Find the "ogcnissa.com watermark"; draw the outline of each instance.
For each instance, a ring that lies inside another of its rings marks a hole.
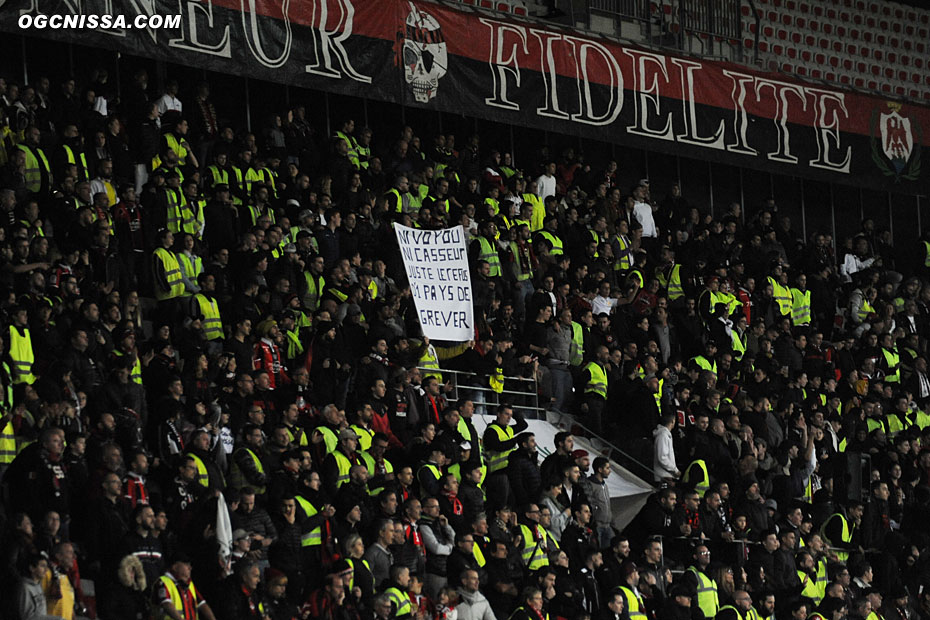
[[[23,14],[18,18],[18,24],[21,29],[164,29],[177,29],[181,27],[181,15],[152,15],[140,14],[133,17],[122,15],[75,14],[63,15],[59,14],[49,15],[39,14],[35,15]]]

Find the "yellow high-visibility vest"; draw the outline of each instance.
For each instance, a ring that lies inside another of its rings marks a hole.
[[[33,384],[36,378],[33,372],[33,368],[35,360],[29,328],[23,328],[22,336],[19,331],[15,326],[11,325],[9,329],[9,354],[13,363],[12,372],[12,378],[13,384]]]
[[[670,276],[666,281],[664,270],[657,270],[656,274],[656,278],[659,282],[662,288],[666,290],[669,301],[674,301],[684,296],[684,292],[680,272],[680,265],[675,264],[672,269]]]
[[[198,471],[197,482],[206,488],[210,487],[209,473],[205,463],[196,455],[190,452],[185,455],[194,460]]]
[[[336,461],[338,470],[336,482],[337,489],[350,480],[350,471],[352,464],[350,460],[339,450],[336,450],[332,453]]]
[[[192,257],[187,256],[184,252],[180,252],[177,256],[182,273],[189,281],[196,283],[198,276],[203,270],[201,257],[195,255]],[[183,297],[190,297],[191,293],[185,288],[181,295]]]
[[[202,293],[198,293],[195,297],[198,303],[201,313],[204,317],[203,323],[203,329],[205,336],[208,341],[220,339],[224,338],[224,332],[221,318],[216,299],[208,297]]]
[[[497,277],[501,276],[501,266],[499,256],[496,248],[485,237],[481,236],[478,239],[480,246],[479,260],[483,260],[489,263],[490,267],[490,277]]]
[[[17,454],[16,438],[13,427],[12,420],[9,420],[0,431],[0,465],[8,465],[13,462]]]
[[[694,483],[695,490],[703,497],[704,493],[710,488],[710,479],[705,460],[698,459],[690,463],[682,477],[682,481],[686,484]],[[692,479],[695,474],[701,474],[700,480],[694,480]]]
[[[842,527],[841,532],[841,541],[835,542],[842,542],[847,544],[851,543],[855,525],[851,527],[845,516],[840,513],[835,513],[826,520],[821,528],[821,536],[828,546],[833,547],[837,547],[830,539],[826,533],[827,527],[834,518],[840,518]],[[849,552],[838,548],[835,552],[839,560],[845,562],[849,556]]]
[[[773,298],[778,305],[780,314],[783,316],[789,315],[791,312],[793,302],[790,290],[776,281],[773,277],[769,276],[767,279],[773,288]]]
[[[792,302],[791,317],[793,325],[809,325],[811,321],[811,294],[810,290],[800,291],[801,290],[793,287],[790,291],[792,296]]]
[[[509,462],[509,455],[515,448],[511,448],[500,452],[487,450],[487,459],[488,473],[494,473],[506,469]],[[501,428],[496,422],[489,425],[488,429],[493,429],[502,443],[514,437],[513,427]]]
[[[523,539],[522,558],[523,564],[533,571],[537,570],[542,567],[549,565],[547,549],[543,544],[547,538],[544,528],[538,525],[534,526],[537,531],[542,530],[541,536],[541,540],[536,540],[536,534],[526,525],[520,523],[520,531]]]
[[[317,527],[307,532],[302,533],[301,538],[301,547],[322,546],[322,528],[319,524]],[[310,502],[301,496],[297,495],[295,499],[307,518],[315,516],[318,512],[315,506]]]
[[[66,160],[68,164],[76,165],[78,172],[82,174],[77,180],[77,182],[89,180],[89,170],[85,154],[82,150],[76,158],[75,151],[68,145],[62,145],[66,155]],[[80,165],[78,165],[78,161],[80,161]]]
[[[166,590],[170,597],[172,604],[181,617],[185,619],[184,603],[174,579],[167,575],[163,575],[159,578],[165,586]],[[196,590],[192,580],[187,587],[188,591],[193,602],[195,620],[199,618],[199,612],[197,609]],[[159,617],[165,620],[170,620],[171,616],[163,611],[161,611]]]
[[[38,148],[33,149],[26,145],[21,143],[16,146],[26,154],[25,171],[25,183],[26,189],[33,193],[38,193],[41,189],[42,169],[44,169],[48,178],[51,179],[51,173],[48,161],[42,149]]]
[[[608,380],[605,370],[597,362],[591,361],[584,369],[590,373],[590,379],[585,388],[585,393],[593,393],[598,395],[607,400]]]
[[[553,256],[559,256],[564,253],[563,244],[560,238],[545,230],[538,233],[552,244],[552,248],[549,255]]]
[[[136,384],[142,385],[141,370],[141,363],[137,355],[135,357],[131,371],[130,378]],[[113,354],[118,357],[121,357],[127,354],[118,349],[114,349]]]
[[[718,590],[716,582],[702,573],[693,566],[687,569],[694,573],[698,581],[697,591],[698,605],[704,614],[706,618],[714,618],[719,610],[719,605]]]
[[[645,606],[642,600],[627,586],[621,586],[621,590],[624,596],[625,602],[626,603],[625,607],[628,613],[630,620],[647,620],[648,616],[647,617]]]
[[[179,297],[183,295],[184,289],[179,262],[176,255],[169,250],[162,248],[157,248],[154,253],[156,260],[160,261],[163,267],[168,287],[167,291],[162,290],[156,284],[156,297],[158,301],[162,301]]]
[[[188,152],[187,148],[183,146],[173,133],[169,132],[164,134],[167,145],[177,156],[179,165],[185,165]]]
[[[896,348],[890,350],[882,347],[882,352],[890,373],[883,378],[885,383],[900,383],[900,358]]]

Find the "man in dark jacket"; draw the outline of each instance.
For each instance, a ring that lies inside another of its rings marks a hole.
[[[518,443],[518,448],[510,454],[507,473],[514,496],[516,505],[521,506],[534,501],[539,497],[541,489],[541,480],[535,436],[530,432],[524,432],[517,437]]]
[[[246,561],[237,563],[234,575],[227,580],[224,594],[219,601],[218,610],[219,617],[240,620],[261,619],[266,617],[261,606],[261,591],[258,587],[261,581],[261,573],[259,567],[256,563]]]

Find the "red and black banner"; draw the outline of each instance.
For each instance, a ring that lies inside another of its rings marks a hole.
[[[924,166],[925,131],[930,131],[930,109],[752,70],[740,65],[663,54],[504,15],[463,11],[451,5],[416,0],[0,0],[0,30],[115,49],[128,53],[293,85],[450,112],[744,167],[912,194],[927,194],[930,187],[930,163]],[[101,30],[20,28],[22,15],[125,14],[128,22],[138,14],[174,15],[181,11],[181,28],[173,30],[131,29]]]

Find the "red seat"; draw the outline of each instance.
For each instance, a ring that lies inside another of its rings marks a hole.
[[[877,45],[882,46],[883,46],[887,45],[887,37],[884,33],[878,32],[875,39]]]
[[[890,93],[892,89],[890,84],[886,82],[882,82],[880,85],[880,89],[881,91],[886,93]],[[870,85],[870,88],[874,89],[874,87]]]
[[[752,49],[754,46],[754,40],[751,38],[746,38],[743,40],[743,44],[744,48],[748,49]]]
[[[786,51],[787,51],[787,57],[792,59],[793,60],[797,59],[798,57],[798,48],[795,46],[789,46]]]
[[[894,79],[895,75],[895,71],[894,68],[890,67],[884,67],[883,72],[885,78],[891,80],[889,79]]]
[[[814,4],[812,7],[812,13],[816,16],[821,18],[824,14],[824,7],[820,4]]]
[[[784,55],[784,48],[783,44],[779,43],[774,43],[771,47],[772,53],[776,55],[776,56],[780,56]]]
[[[910,73],[908,81],[910,82],[919,84],[921,81],[921,73]]]
[[[852,56],[855,56],[858,50],[857,44],[853,43],[847,43],[846,46],[846,53]]]
[[[848,57],[842,58],[842,68],[847,71],[852,70],[855,65],[853,60]]]
[[[906,90],[903,86],[899,85],[895,85],[894,88],[894,94],[898,95],[899,96],[906,96]]]
[[[856,40],[860,39],[861,35],[860,29],[853,27],[852,26],[849,30],[849,34],[850,38]]]
[[[902,26],[901,22],[897,21],[893,21],[891,25],[893,33],[901,33],[903,29]]]
[[[816,33],[821,31],[821,24],[817,21],[812,20],[809,24],[809,30]]]
[[[781,66],[781,71],[788,73],[793,73],[794,71],[794,67],[792,64],[788,63],[782,63]]]
[[[765,25],[767,26],[763,26],[762,33],[763,36],[767,38],[774,38],[774,30],[771,26]]]
[[[913,45],[910,39],[904,39],[902,42],[902,48],[905,50],[909,51],[913,49]]]
[[[813,79],[822,79],[823,73],[821,69],[817,68],[811,68],[809,72],[809,76]]]
[[[814,52],[814,62],[819,65],[824,65],[827,61],[827,55],[822,52]],[[831,59],[835,59],[835,56],[830,56]],[[835,66],[837,65],[832,65]]]
[[[871,31],[869,30],[864,30],[862,33],[862,40],[868,43],[870,43],[873,41],[874,37]]]
[[[808,70],[807,72],[807,68],[802,65],[795,67],[795,73],[800,76],[807,76]]]
[[[831,7],[826,7],[824,12],[825,12],[826,17],[830,20],[835,20],[837,17],[837,10]]]
[[[913,66],[917,69],[922,69],[924,65],[924,60],[920,57],[914,57],[913,56],[912,61]]]
[[[869,71],[872,75],[878,77],[881,73],[881,66],[872,64],[869,68],[871,70]]]
[[[834,40],[832,44],[832,50],[837,53],[841,53],[843,49],[843,42],[840,40]]]
[[[780,22],[784,25],[789,27],[793,24],[793,19],[791,15],[787,13],[783,13],[781,16]]]
[[[810,34],[806,34],[804,37],[804,43],[809,47],[813,47],[817,45],[817,39],[814,35]]]
[[[867,15],[866,20],[866,25],[870,28],[875,28],[876,24],[876,20],[872,17]]]
[[[521,16],[528,16],[528,11],[526,6],[522,4],[513,6],[513,14]]]
[[[840,37],[841,38],[845,38],[847,35],[847,31],[846,27],[842,25],[838,25],[836,28],[836,36]]]
[[[899,69],[896,73],[896,77],[899,81],[906,82],[909,78],[909,74],[907,70]]]
[[[478,4],[481,8],[485,8],[489,9],[493,8],[493,4],[492,0],[480,0]]]
[[[744,17],[748,17],[751,16],[751,10],[749,6],[745,4],[741,6],[741,13]]]
[[[850,85],[851,83],[851,79],[849,75],[845,74],[842,74],[838,75],[838,81],[842,84],[846,85]]]
[[[865,85],[865,80],[864,78],[859,76],[855,76],[852,80],[854,86],[858,88],[863,88]]]
[[[905,25],[905,34],[910,37],[914,36],[914,35],[916,31],[915,27],[910,23],[909,23]]]
[[[813,55],[810,50],[804,49],[805,50],[801,50],[800,54],[801,58],[804,62],[811,62],[813,57]]]
[[[926,46],[924,42],[922,41],[916,41],[915,44],[915,48],[916,52],[920,54],[924,54],[926,50]]]
[[[829,22],[824,23],[820,24],[820,29],[823,33],[828,35],[832,35],[835,29],[833,24]]]
[[[864,21],[863,17],[861,13],[857,13],[853,15],[852,22],[856,25],[862,25]]]
[[[799,2],[798,7],[799,11],[803,13],[809,13],[811,12],[811,8],[809,4],[806,2],[803,1]]]
[[[797,28],[801,29],[805,29],[807,20],[803,17],[796,17],[795,20],[795,24]]]
[[[512,7],[511,6],[508,2],[497,2],[496,10],[503,12],[511,12]]]
[[[826,71],[823,75],[823,79],[833,82],[837,81],[837,74],[834,72],[830,71]]]
[[[788,38],[788,31],[784,29],[778,29],[777,32],[777,38],[781,40],[787,40]]]
[[[889,45],[890,47],[895,49],[900,48],[900,40],[899,38],[895,36],[891,36],[889,41]]]
[[[897,62],[897,55],[895,52],[891,51],[885,54],[885,62],[889,64],[896,64]]]
[[[917,28],[917,34],[920,39],[924,40],[928,38],[928,28],[922,26]]]

